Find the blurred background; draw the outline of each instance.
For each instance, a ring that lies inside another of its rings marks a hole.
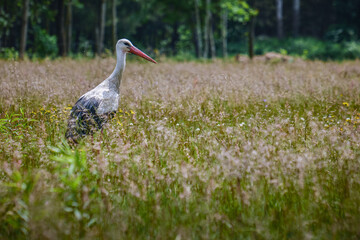
[[[246,1],[232,0],[96,0],[0,0],[0,58],[10,59],[27,58],[35,59],[47,57],[54,58],[59,56],[88,57],[113,55],[115,42],[121,38],[128,38],[137,46],[155,57],[164,56],[180,60],[188,60],[220,57],[229,58],[244,53],[251,57],[269,52],[276,52],[286,55],[298,56],[306,59],[339,60],[360,58],[360,0],[250,0]]]

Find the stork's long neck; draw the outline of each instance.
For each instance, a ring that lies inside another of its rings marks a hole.
[[[119,92],[120,85],[123,72],[125,68],[126,62],[126,53],[120,50],[117,50],[117,60],[116,65],[114,70],[107,80],[109,81],[109,88],[113,88],[115,91]]]

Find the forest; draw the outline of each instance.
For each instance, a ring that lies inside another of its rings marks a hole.
[[[272,51],[298,56],[309,59],[352,59],[360,57],[360,25],[358,21],[360,14],[360,2],[356,0],[247,0],[189,0],[183,1],[161,0],[89,0],[85,1],[75,0],[2,0],[0,6],[0,58],[21,58],[25,57],[38,58],[64,56],[84,56],[91,57],[95,55],[112,54],[116,41],[121,38],[127,38],[156,56],[160,55],[182,59],[225,57],[241,54],[257,55]]]

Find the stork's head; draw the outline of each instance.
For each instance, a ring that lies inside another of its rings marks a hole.
[[[134,54],[143,58],[154,63],[158,63],[157,62],[147,55],[133,45],[129,40],[125,39],[121,39],[117,42],[116,47],[117,52],[121,52],[130,53]]]

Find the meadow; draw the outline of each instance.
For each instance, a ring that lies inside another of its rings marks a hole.
[[[115,65],[113,58],[76,60],[66,59],[35,61],[0,61],[0,239],[288,239],[360,239],[360,61],[330,62],[296,60],[282,63],[214,61],[209,63],[164,61],[156,65],[143,62],[128,61],[122,83],[120,108],[114,119],[100,132],[88,137],[76,148],[70,148],[64,139],[66,123],[71,107],[81,95],[97,85],[111,73]]]

